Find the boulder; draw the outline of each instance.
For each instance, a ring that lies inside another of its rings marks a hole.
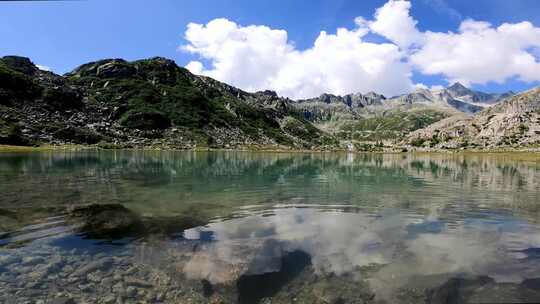
[[[100,205],[98,204],[75,208],[70,214],[72,221],[79,222],[79,232],[90,238],[106,239],[113,238],[120,238],[141,235],[144,231],[144,227],[140,218],[137,214],[121,205],[117,204],[106,204]]]

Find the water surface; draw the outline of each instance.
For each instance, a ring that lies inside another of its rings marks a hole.
[[[305,154],[295,153],[102,151],[95,152],[0,153],[0,302],[17,303],[73,299],[77,303],[310,303],[427,303],[540,302],[540,227],[539,223],[540,183],[540,157],[532,155],[480,154]],[[178,227],[168,224],[165,234],[152,232],[105,237],[87,234],[70,219],[71,209],[92,204],[120,204],[142,217],[161,223],[160,219],[195,218],[205,224]]]

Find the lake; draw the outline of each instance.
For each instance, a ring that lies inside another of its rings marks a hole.
[[[0,303],[395,303],[530,303],[540,301],[540,154],[380,154],[212,152],[103,151],[61,152],[0,153]]]

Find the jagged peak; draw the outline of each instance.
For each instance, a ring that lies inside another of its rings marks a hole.
[[[377,93],[373,91],[371,91],[367,92],[364,96],[370,98],[375,98],[386,99],[386,97],[382,94]]]
[[[467,87],[462,84],[458,81],[459,82],[454,82],[450,87],[449,85],[448,89],[468,89]]]
[[[475,92],[465,86],[459,82],[455,82],[455,83],[448,87],[447,86],[447,91],[448,91],[458,96],[474,93],[472,92]]]

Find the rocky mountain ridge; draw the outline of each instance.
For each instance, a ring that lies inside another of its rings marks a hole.
[[[234,148],[247,147],[269,147],[289,149],[322,149],[338,146],[332,137],[316,128],[288,105],[287,101],[270,92],[248,93],[208,78],[194,75],[171,60],[159,57],[129,62],[122,59],[107,59],[84,64],[63,76],[40,70],[27,58],[15,56],[8,56],[0,58],[0,144],[30,145],[39,144],[98,144],[104,147],[154,147],[188,149],[199,147]]]
[[[468,88],[457,82],[446,88],[431,90],[420,88],[410,93],[388,98],[383,95],[372,92],[365,94],[357,93],[340,96],[329,94],[323,94],[319,97],[295,101],[293,105],[303,112],[306,118],[313,121],[323,121],[345,119],[357,119],[368,113],[386,111],[397,108],[406,109],[412,107],[420,107],[424,106],[439,107],[441,111],[457,111],[469,114],[475,113],[493,105],[505,98],[515,95],[515,93],[511,91],[501,94],[491,94],[473,90]]]
[[[194,75],[171,60],[159,57],[129,62],[122,59],[107,59],[84,64],[63,76],[39,69],[27,58],[15,56],[0,57],[0,144],[20,145],[71,144],[97,145],[106,148],[144,147],[185,149],[208,148],[313,149],[317,150],[346,149],[369,151],[378,150],[393,150],[411,146],[436,149],[518,147],[540,144],[540,95],[536,89],[516,95],[512,92],[501,94],[490,94],[472,90],[458,83],[439,90],[418,89],[411,93],[389,98],[374,92],[341,96],[324,94],[316,98],[296,101],[281,97],[272,91],[250,93],[205,76]]]

